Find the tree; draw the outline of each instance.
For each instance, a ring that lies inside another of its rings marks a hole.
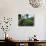
[[[26,18],[28,18],[28,14],[26,14]]]

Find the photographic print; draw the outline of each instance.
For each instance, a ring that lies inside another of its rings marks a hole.
[[[34,26],[34,16],[32,15],[27,14],[21,15],[23,14],[18,14],[18,26]]]

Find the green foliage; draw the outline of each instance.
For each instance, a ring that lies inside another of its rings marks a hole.
[[[34,18],[33,17],[31,18],[23,19],[19,22],[19,26],[33,26],[34,24]]]

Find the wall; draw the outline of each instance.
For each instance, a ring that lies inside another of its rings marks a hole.
[[[37,39],[42,40],[46,39],[45,38],[44,34],[45,32],[45,20],[44,22],[45,18],[44,20],[46,14],[45,11],[46,13],[46,8],[44,8],[45,6],[43,4],[43,7],[37,8],[35,8],[31,7],[28,0],[0,0],[0,18],[5,16],[8,17],[12,17],[13,19],[12,25],[10,29],[11,30],[7,32],[11,35],[12,35],[11,38],[12,36],[15,40],[15,38],[18,40],[26,40],[30,38],[28,37],[32,37],[35,33],[37,35]],[[34,14],[35,18],[35,24],[32,28],[31,26],[29,27],[19,27],[18,24],[18,15],[19,13],[24,14],[29,13],[30,14]],[[1,40],[2,38],[5,39],[1,36],[0,37]],[[1,31],[0,35],[2,35],[1,33],[3,32]]]

